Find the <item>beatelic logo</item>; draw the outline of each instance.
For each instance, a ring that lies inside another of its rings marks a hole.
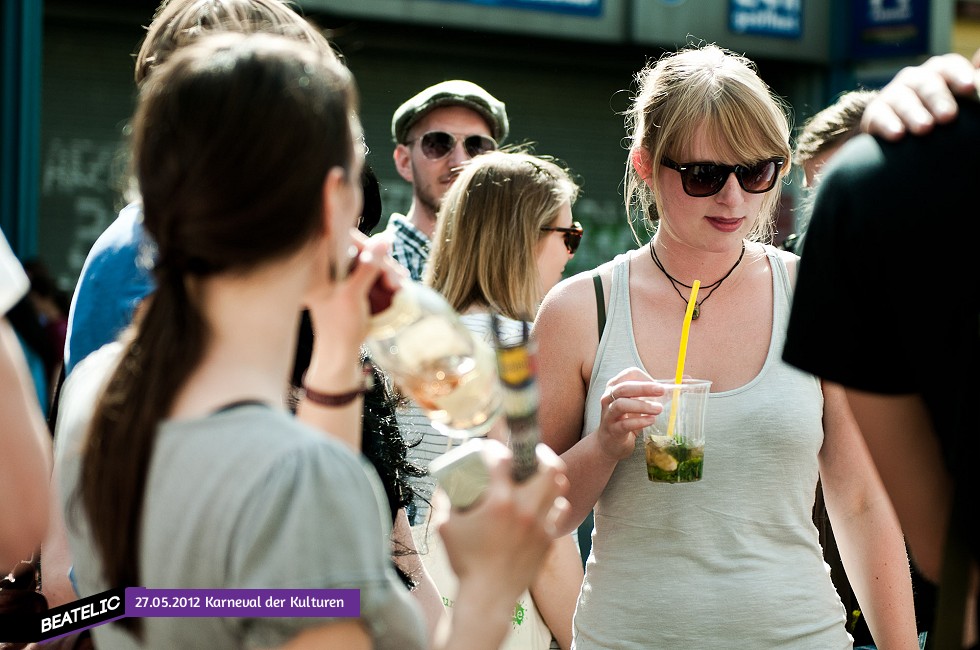
[[[51,610],[39,616],[40,631],[43,639],[53,632],[58,635],[74,632],[111,619],[124,615],[124,602],[122,590],[114,590],[121,593],[106,592],[71,603]]]
[[[50,640],[62,636],[80,631],[121,618],[125,615],[125,590],[120,588],[103,592],[57,607],[29,615],[21,614],[0,615],[0,642],[25,643]]]

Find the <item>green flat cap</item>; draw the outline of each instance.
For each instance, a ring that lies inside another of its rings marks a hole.
[[[428,87],[404,103],[395,111],[392,121],[392,136],[396,143],[406,143],[410,128],[433,109],[448,106],[463,106],[480,114],[486,121],[495,140],[500,143],[505,140],[509,132],[509,126],[505,104],[494,97],[481,87],[471,82],[463,80],[450,80]]]

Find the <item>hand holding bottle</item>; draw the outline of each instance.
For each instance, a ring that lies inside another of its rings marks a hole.
[[[367,336],[372,309],[382,309],[387,306],[391,295],[399,286],[405,271],[390,256],[384,242],[371,240],[353,228],[350,235],[352,242],[352,256],[345,277],[336,279],[332,282],[325,281],[311,288],[306,300],[317,339],[327,340],[334,352],[339,349],[356,351]],[[345,318],[337,318],[337,314],[343,314]]]
[[[445,542],[452,566],[462,583],[471,578],[494,585],[509,594],[510,605],[528,585],[555,535],[555,524],[569,506],[563,495],[567,492],[568,482],[564,472],[564,462],[549,448],[541,443],[537,447],[537,469],[525,482],[517,483],[512,477],[513,454],[501,443],[491,439],[480,440],[482,459],[487,468],[489,482],[482,496],[470,507],[465,510],[450,508],[444,493],[438,491],[433,504],[436,510],[433,520]]]
[[[304,394],[296,408],[300,417],[326,431],[330,431],[355,449],[360,449],[361,408],[356,396],[364,387],[365,378],[361,363],[361,346],[368,330],[372,304],[387,304],[394,288],[398,286],[403,270],[389,257],[383,242],[370,242],[357,231],[352,231],[354,261],[345,277],[331,281],[325,277],[309,291],[307,302],[314,334],[310,362],[303,378]],[[320,398],[312,400],[313,394],[320,394]],[[331,401],[323,401],[322,397],[330,397]]]
[[[525,482],[518,484],[511,477],[511,454],[504,445],[494,440],[475,440],[468,444],[477,443],[482,446],[482,456],[488,470],[489,484],[484,494],[473,506],[465,510],[450,508],[444,493],[437,491],[433,503],[435,512],[433,522],[443,539],[452,569],[460,580],[449,626],[439,630],[437,647],[485,649],[498,648],[512,625],[515,601],[529,585],[540,568],[554,538],[556,521],[566,513],[569,504],[564,497],[568,487],[564,464],[553,451],[543,445],[538,445],[538,470]]]

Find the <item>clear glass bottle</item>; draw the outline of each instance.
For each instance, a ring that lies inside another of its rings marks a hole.
[[[374,362],[387,373],[402,392],[412,398],[426,413],[436,429],[450,437],[461,438],[483,435],[491,428],[502,410],[502,397],[498,377],[494,350],[484,341],[475,337],[461,322],[456,313],[437,291],[414,282],[404,281],[398,290],[392,295],[390,305],[373,315],[366,345]]]

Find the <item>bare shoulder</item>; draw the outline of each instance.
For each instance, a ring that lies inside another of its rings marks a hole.
[[[597,298],[593,276],[598,275],[603,283],[603,295],[607,304],[611,282],[613,262],[610,261],[594,269],[579,273],[562,281],[552,288],[545,297],[539,310],[534,328],[543,330],[559,326],[567,334],[569,328],[579,332],[581,327],[589,327],[594,331],[597,315]]]
[[[795,283],[799,261],[799,256],[792,252],[780,249],[776,249],[779,256],[786,268],[789,276],[790,284],[795,286]]]

